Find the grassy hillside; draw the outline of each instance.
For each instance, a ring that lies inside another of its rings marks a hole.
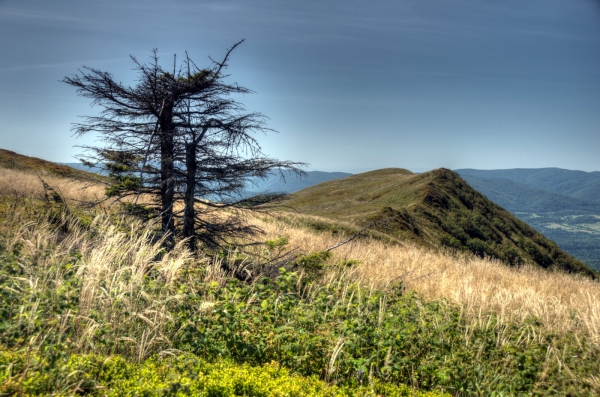
[[[461,250],[468,250],[482,257],[489,256],[514,265],[531,262],[548,269],[554,269],[595,276],[595,272],[563,251],[554,243],[469,186],[457,173],[444,169],[440,169],[421,174],[414,174],[404,169],[385,169],[351,176],[346,178],[321,184],[290,195],[283,207],[305,214],[316,215],[362,227],[375,222],[373,229],[397,241],[411,241],[430,247],[444,246]]]
[[[55,176],[80,180],[83,179],[97,178],[98,176],[92,173],[70,167],[41,159],[22,155],[5,149],[0,149],[0,168],[12,169],[16,170],[41,173],[47,174]]]
[[[26,179],[32,174],[0,168],[0,300],[4,303],[0,309],[0,395],[185,396],[391,396],[433,397],[437,396],[546,395],[592,396],[600,394],[600,305],[600,284],[588,278],[527,267],[510,267],[489,259],[424,249],[416,244],[386,244],[382,239],[353,241],[326,254],[322,251],[345,238],[327,228],[319,232],[305,226],[311,222],[353,228],[354,224],[294,213],[247,213],[247,220],[265,231],[258,239],[234,240],[226,251],[190,253],[181,241],[167,253],[151,224],[143,226],[114,207],[90,208],[77,204],[84,190],[61,188],[66,201],[44,200],[39,178]],[[52,182],[80,186],[80,182],[57,177]],[[255,276],[245,282],[234,276],[248,272]]]

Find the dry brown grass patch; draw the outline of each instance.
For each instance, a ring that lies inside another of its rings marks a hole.
[[[530,267],[513,268],[494,260],[478,258],[470,255],[428,250],[411,244],[402,246],[386,244],[372,239],[359,239],[333,250],[332,264],[356,259],[360,263],[348,271],[348,277],[364,285],[376,288],[385,288],[395,281],[402,281],[407,288],[416,291],[427,299],[444,299],[458,305],[466,316],[475,322],[487,321],[487,312],[497,313],[501,323],[539,319],[545,328],[554,332],[584,335],[596,346],[600,348],[600,283],[587,278]],[[335,236],[330,232],[314,232],[302,227],[302,215],[279,213],[272,216],[255,216],[252,221],[266,232],[268,239],[287,234],[291,247],[306,252],[321,251],[343,240],[348,236]]]
[[[0,168],[0,195],[11,196],[18,198],[43,198],[46,192],[42,180],[59,193],[62,197],[68,201],[78,202],[85,201],[100,201],[104,196],[104,186],[99,183],[85,182],[78,180],[58,177],[44,173],[36,174],[12,169]]]

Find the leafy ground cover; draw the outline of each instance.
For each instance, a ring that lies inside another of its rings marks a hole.
[[[0,367],[6,369],[0,376],[0,395],[62,395],[79,394],[105,396],[209,396],[213,397],[246,396],[316,396],[349,397],[385,395],[391,397],[442,397],[442,392],[418,392],[407,386],[374,382],[368,386],[344,387],[330,385],[316,377],[304,377],[292,374],[289,370],[276,363],[253,367],[247,364],[237,364],[229,360],[206,361],[189,354],[172,357],[154,357],[139,363],[133,363],[120,356],[73,355],[55,362],[45,362],[40,356],[28,357],[24,354],[0,350]],[[21,373],[33,361],[35,366],[24,376],[17,378],[12,373]]]
[[[149,232],[99,219],[82,228],[73,218],[25,224],[15,234],[2,236],[0,292],[3,302],[0,330],[0,342],[3,346],[3,388],[26,392],[31,387],[43,394],[62,386],[65,394],[74,393],[82,386],[80,376],[111,391],[138,387],[127,380],[155,371],[145,388],[165,390],[167,381],[187,386],[188,373],[161,374],[172,366],[151,360],[157,354],[191,354],[220,366],[225,358],[236,367],[232,371],[258,371],[270,377],[272,365],[281,366],[310,386],[316,377],[341,389],[323,389],[315,394],[367,392],[377,385],[407,385],[410,389],[462,395],[550,395],[558,393],[573,395],[593,395],[600,356],[588,342],[545,333],[537,321],[505,325],[491,312],[480,325],[466,321],[459,308],[444,301],[425,301],[416,293],[405,291],[400,283],[384,291],[365,287],[348,280],[337,268],[298,257],[294,263],[302,265],[271,278],[261,277],[250,284],[225,275],[220,264],[207,258],[192,258],[183,250],[165,254]],[[126,362],[112,384],[100,372],[68,367],[74,362],[113,360],[116,354]],[[313,255],[309,257],[326,259],[326,255]]]

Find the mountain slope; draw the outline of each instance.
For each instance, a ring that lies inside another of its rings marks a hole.
[[[8,150],[0,149],[0,168],[5,168],[31,172],[44,172],[56,176],[77,179],[84,179],[97,178],[98,176],[92,173],[82,170],[40,159],[19,154]]]
[[[404,169],[382,169],[320,184],[290,195],[284,203],[284,208],[306,214],[322,216],[334,221],[345,221],[360,227],[375,223],[372,228],[397,241],[410,240],[429,247],[445,246],[461,250],[469,250],[477,255],[495,257],[509,264],[534,263],[544,268],[593,275],[597,274],[580,261],[568,255],[555,244],[468,185],[458,174],[446,169],[440,169],[421,174],[414,174]]]

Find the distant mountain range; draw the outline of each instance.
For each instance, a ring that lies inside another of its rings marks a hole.
[[[484,194],[493,201],[499,204],[511,212],[515,213],[520,212],[532,213],[543,212],[561,212],[572,214],[600,211],[600,202],[587,200],[582,199],[564,194],[542,189],[525,184],[502,178],[496,178],[476,177],[463,173],[461,169],[457,171],[470,185]]]
[[[255,179],[250,182],[247,187],[247,191],[251,193],[292,193],[309,187],[314,185],[333,180],[347,177],[353,174],[341,172],[307,171],[305,176],[299,176],[289,171],[273,172],[267,179]]]
[[[246,196],[263,193],[292,193],[323,182],[346,177],[352,175],[351,173],[339,172],[306,171],[305,174],[300,176],[292,172],[284,170],[284,171],[271,173],[266,179],[254,178],[248,182],[244,196]],[[73,168],[90,172],[101,173],[101,169],[96,167],[88,167],[80,163],[59,163]]]
[[[575,171],[556,168],[533,169],[484,170],[466,169],[456,170],[469,184],[495,202],[508,210],[543,234],[557,243],[568,252],[594,268],[600,271],[600,172],[591,172]]]
[[[459,169],[457,171],[464,178],[492,179],[496,180],[498,179],[507,180],[531,187],[560,194],[587,201],[596,201],[600,202],[600,171],[589,172],[569,170],[557,168],[542,168],[540,169],[517,169],[495,170]]]
[[[97,167],[89,167],[78,162],[71,162],[69,163],[56,163],[58,164],[68,166],[76,169],[99,174],[106,174],[101,168]]]

